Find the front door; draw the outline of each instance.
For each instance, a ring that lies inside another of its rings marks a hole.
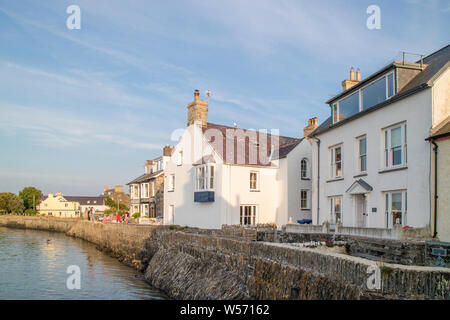
[[[355,197],[355,201],[356,217],[357,227],[367,227],[367,217],[366,202],[366,198],[365,194],[358,194],[353,197]]]

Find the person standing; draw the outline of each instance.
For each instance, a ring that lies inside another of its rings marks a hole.
[[[93,222],[95,222],[95,208],[91,207],[92,215]]]
[[[117,212],[116,221],[118,223],[120,223],[120,216]]]

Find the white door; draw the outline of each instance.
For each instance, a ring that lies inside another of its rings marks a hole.
[[[357,223],[357,227],[367,227],[367,219],[366,200],[366,196],[363,194],[354,195],[355,199],[356,219]]]

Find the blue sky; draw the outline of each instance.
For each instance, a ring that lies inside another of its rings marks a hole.
[[[450,2],[446,0],[350,1],[214,0],[140,1],[90,0],[52,1],[0,0],[0,191],[16,192],[26,186],[36,186],[46,193],[60,191],[67,195],[98,195],[105,185],[124,184],[142,173],[144,161],[161,155],[163,145],[175,143],[170,139],[173,130],[186,127],[186,106],[193,98],[193,90],[198,88],[203,96],[206,90],[212,90],[208,118],[210,122],[231,125],[235,122],[242,128],[279,128],[282,135],[300,137],[308,118],[317,116],[320,123],[328,117],[329,110],[324,101],[341,90],[340,83],[346,77],[351,66],[360,68],[363,78],[400,56],[400,50],[428,54],[448,44],[450,27]],[[381,7],[381,30],[369,30],[366,26],[366,8],[373,3]],[[66,8],[74,3],[81,8],[81,30],[66,29]]]

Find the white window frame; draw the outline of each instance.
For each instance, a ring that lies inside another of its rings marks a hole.
[[[257,220],[258,216],[259,206],[254,204],[242,204],[244,205],[240,205],[240,216],[239,214],[240,220],[240,225],[245,226],[253,226],[257,224]],[[245,208],[248,208],[249,215],[245,215]],[[250,223],[245,223],[246,221],[244,220],[249,219],[250,219]]]
[[[385,219],[385,228],[393,228],[395,222],[393,217],[392,202],[392,194],[401,194],[401,205],[402,207],[400,211],[401,217],[401,226],[403,227],[407,225],[407,190],[395,190],[389,191],[384,192]]]
[[[178,152],[177,165],[180,166],[183,164],[183,151],[180,151]]]
[[[252,170],[249,174],[249,187],[250,191],[256,192],[254,191],[260,191],[260,175],[259,171],[257,171]],[[256,178],[255,184],[255,188],[252,188],[252,176],[253,174]]]
[[[344,165],[343,156],[343,144],[339,144],[329,148],[330,159],[330,170],[329,175],[331,179],[335,179],[342,178],[344,173],[343,172]],[[340,153],[341,157],[339,162],[336,162],[336,149],[337,149],[340,148]],[[340,163],[341,174],[337,176],[336,171],[337,163]]]
[[[336,218],[336,214],[335,205],[336,199],[339,198],[340,200],[340,213],[339,211],[340,217],[340,222],[343,223],[343,196],[341,195],[335,195],[337,196],[333,196],[329,197],[330,201],[330,220],[331,224],[337,224],[338,222]]]
[[[304,180],[310,179],[309,172],[310,172],[309,167],[309,160],[306,158],[302,158],[301,162],[300,163],[300,169],[301,179]],[[304,165],[306,167],[303,167],[303,163]]]
[[[359,112],[363,111],[363,97],[362,90],[367,87],[378,81],[384,77],[386,84],[386,97],[384,101],[389,99],[396,94],[396,81],[395,77],[394,70],[393,70],[373,80],[357,90],[349,92],[349,93],[332,104],[331,112],[332,120],[333,124],[334,124],[340,121],[339,118],[340,116],[339,103],[343,100],[347,98],[357,92],[359,96]],[[389,97],[389,87],[388,78],[392,73],[393,79],[393,95]],[[336,108],[336,118],[334,115],[334,108]]]
[[[310,210],[310,191],[307,189],[303,189],[301,190],[300,191],[300,209],[303,210]],[[305,197],[302,196],[306,195],[305,196]]]
[[[215,187],[215,183],[216,169],[214,165],[210,164],[206,164],[204,165],[200,165],[195,167],[195,181],[194,179],[195,185],[195,190],[198,191],[214,191]],[[199,173],[202,169],[203,171],[203,177],[199,177]]]
[[[145,204],[147,203],[143,204],[142,203],[140,210],[141,208],[141,217],[148,217],[149,215],[149,204]]]
[[[149,183],[144,183],[142,184],[141,185],[141,198],[149,198]]]
[[[168,178],[169,178],[168,185],[168,191],[170,192],[175,190],[175,174],[170,174]]]
[[[356,166],[357,170],[355,171],[358,173],[365,173],[367,172],[368,160],[367,153],[368,149],[367,138],[366,134],[356,138],[356,163],[357,161]],[[366,143],[366,149],[365,154],[361,154],[361,140],[362,140],[365,139]],[[365,157],[365,170],[362,170],[361,165],[361,158],[364,157]]]
[[[382,134],[381,138],[382,144],[382,168],[387,169],[402,167],[407,165],[407,122],[402,122],[382,129]],[[392,131],[400,127],[401,138],[400,136],[401,142],[400,146],[392,147]],[[393,148],[401,148],[401,164],[393,164]]]

